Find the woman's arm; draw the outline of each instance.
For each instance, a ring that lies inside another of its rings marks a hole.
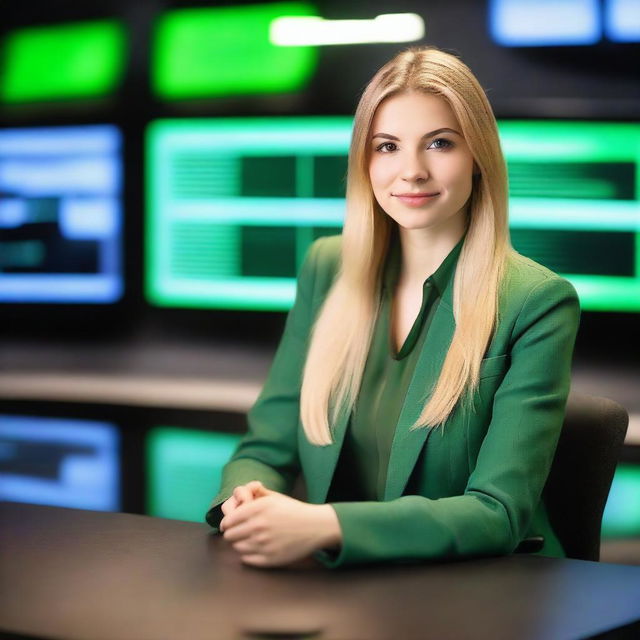
[[[205,517],[207,522],[219,532],[219,524],[222,517],[221,504],[231,496],[235,487],[259,479],[265,487],[285,494],[289,493],[300,470],[297,446],[297,428],[299,416],[299,400],[301,381],[312,314],[312,305],[318,248],[321,238],[313,243],[307,252],[298,276],[295,302],[287,317],[283,334],[265,383],[257,400],[247,414],[248,430],[223,470],[220,490],[213,500]]]
[[[563,422],[565,407],[570,385],[571,360],[580,317],[579,300],[574,288],[566,279],[551,276],[533,288],[524,304],[515,325],[511,340],[511,365],[495,394],[491,421],[463,495],[434,500],[418,495],[409,495],[385,502],[355,502],[333,503],[342,531],[342,545],[336,556],[317,551],[315,557],[330,568],[356,563],[465,557],[511,553],[525,535],[538,504],[552,463]]]

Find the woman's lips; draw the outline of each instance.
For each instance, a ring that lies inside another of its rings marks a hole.
[[[440,194],[435,192],[434,194],[420,195],[395,195],[399,200],[408,206],[413,207],[418,207],[422,205],[427,202],[432,200]]]

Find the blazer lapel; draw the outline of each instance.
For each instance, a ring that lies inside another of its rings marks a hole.
[[[453,278],[451,278],[435,312],[415,368],[400,415],[393,439],[387,471],[387,476],[383,501],[391,500],[401,496],[422,449],[433,430],[433,426],[426,426],[410,431],[410,427],[418,418],[430,393],[438,378],[455,329],[455,322],[451,304],[452,296]]]
[[[305,475],[314,481],[307,481],[307,497],[309,502],[313,504],[320,504],[325,502],[343,443],[349,419],[349,415],[343,407],[338,418],[333,426],[332,432],[334,443],[321,447],[308,444],[305,437],[303,446],[312,448],[311,454],[307,458]]]

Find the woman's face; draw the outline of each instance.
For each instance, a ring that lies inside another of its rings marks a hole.
[[[375,114],[368,143],[370,147],[369,175],[376,200],[385,212],[402,227],[409,229],[429,228],[434,230],[460,223],[472,189],[472,176],[475,164],[452,109],[444,99],[436,95],[411,92],[386,98],[379,106]]]

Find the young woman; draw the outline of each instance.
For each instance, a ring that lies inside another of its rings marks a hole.
[[[517,253],[509,243],[507,173],[492,109],[475,76],[457,57],[432,47],[413,47],[401,52],[374,75],[357,106],[349,157],[344,233],[314,241],[299,273],[296,299],[264,388],[248,415],[248,432],[223,470],[222,487],[205,517],[239,553],[243,563],[263,567],[280,566],[311,556],[329,568],[367,562],[408,562],[512,553],[525,537],[544,537],[539,554],[562,557],[565,553],[548,520],[542,494],[560,434],[570,383],[571,359],[581,312],[574,286],[545,267]],[[300,471],[306,483],[308,504],[288,496]]]

